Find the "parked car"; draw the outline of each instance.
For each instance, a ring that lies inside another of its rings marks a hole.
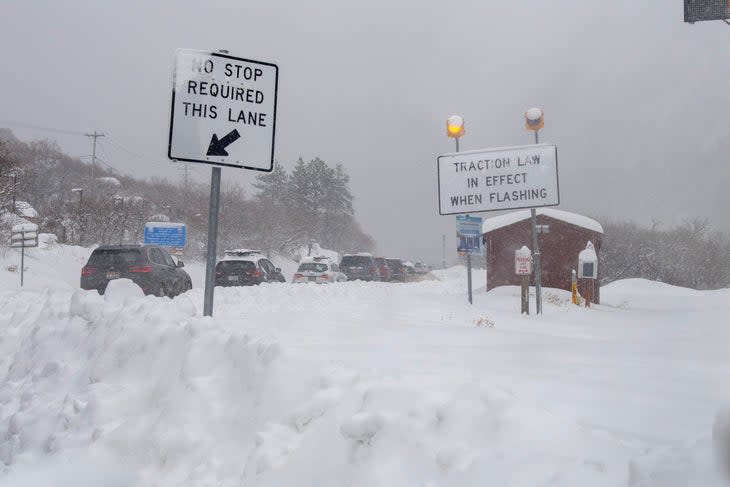
[[[275,267],[273,263],[260,252],[256,250],[239,249],[226,251],[224,258],[217,263],[215,271],[215,286],[244,286],[255,285],[267,282],[286,282],[280,268]]]
[[[416,262],[414,266],[415,270],[416,273],[420,274],[424,274],[429,272],[430,270],[428,266],[425,263],[421,262]]]
[[[321,284],[325,283],[342,282],[347,281],[347,276],[339,270],[339,265],[326,257],[304,257],[292,279],[292,283],[301,283],[312,282]]]
[[[192,282],[190,276],[182,269],[185,264],[181,261],[176,261],[161,247],[153,245],[120,245],[118,246],[102,246],[95,249],[92,253],[86,265],[82,268],[80,284],[82,289],[91,290],[97,290],[100,294],[104,293],[109,282],[115,279],[126,278],[131,280],[141,287],[144,293],[172,297],[182,293],[192,288]]]
[[[344,255],[340,263],[340,270],[347,276],[348,280],[379,281],[381,277],[378,267],[372,255],[365,253],[350,255]]]
[[[405,282],[406,280],[406,270],[402,260],[400,259],[386,259],[387,264],[391,270],[391,280]]]
[[[375,260],[379,270],[381,279],[382,281],[387,282],[391,281],[392,277],[392,273],[386,259],[382,257],[375,258]]]

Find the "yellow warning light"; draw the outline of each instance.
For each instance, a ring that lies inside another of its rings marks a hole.
[[[453,115],[448,118],[446,122],[447,132],[447,136],[451,138],[458,138],[464,135],[465,131],[464,126],[464,121],[462,117],[458,115]]]

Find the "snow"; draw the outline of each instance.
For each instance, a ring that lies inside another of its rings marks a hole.
[[[151,222],[166,223],[170,221],[170,219],[167,215],[161,214],[157,214],[150,217],[149,220]]]
[[[117,178],[113,177],[97,177],[95,182],[102,184],[111,186],[120,187],[121,183]]]
[[[149,222],[145,223],[145,228],[180,228],[185,227],[185,223],[163,222]]]
[[[39,227],[35,224],[31,223],[20,223],[22,224],[17,224],[12,226],[12,232],[37,232]]]
[[[29,202],[25,201],[16,201],[16,211],[18,215],[24,218],[36,218],[39,216],[38,213],[32,206]]]
[[[578,258],[580,262],[592,262],[594,263],[598,261],[598,258],[593,245],[589,240],[585,249],[580,252]]]
[[[596,221],[588,217],[566,211],[548,208],[536,208],[537,215],[543,215],[575,225],[603,234],[603,227]],[[487,233],[495,230],[530,218],[531,214],[530,210],[520,210],[486,219],[483,224],[482,229],[483,233]]]
[[[527,110],[526,115],[528,119],[533,121],[538,120],[543,116],[543,112],[541,108],[534,107]]]
[[[311,244],[311,256],[321,256],[326,257],[333,261],[337,263],[340,261],[341,257],[339,253],[333,250],[322,248],[317,242]],[[297,256],[300,260],[306,257],[310,256],[310,245],[305,245],[301,247],[295,252],[295,256]]]
[[[391,485],[408,486],[521,485],[667,487],[724,485],[715,462],[716,443],[727,436],[730,290],[699,292],[638,279],[614,282],[602,288],[602,304],[587,309],[571,305],[568,291],[545,289],[543,317],[519,315],[519,287],[502,287],[484,293],[485,273],[474,272],[474,306],[467,305],[465,267],[432,271],[437,280],[413,283],[345,282],[322,287],[276,284],[216,290],[214,318],[202,317],[203,289],[197,288],[173,299],[144,296],[131,281],[115,280],[104,296],[77,289],[80,269],[91,250],[57,244],[28,251],[27,287],[18,289],[17,273],[6,270],[20,255],[8,250],[0,262],[0,484],[12,486],[62,485],[163,486],[251,486]]]

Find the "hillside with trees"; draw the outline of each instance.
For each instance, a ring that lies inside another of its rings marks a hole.
[[[47,141],[21,142],[9,130],[0,130],[0,208],[7,214],[11,213],[13,192],[18,201],[28,201],[37,211],[41,231],[56,234],[59,242],[80,245],[134,243],[142,241],[144,224],[149,221],[170,221],[187,223],[188,243],[185,253],[188,257],[201,258],[205,251],[209,189],[208,185],[185,181],[178,184],[162,179],[145,180],[122,174],[99,164],[92,165],[66,155],[54,143]],[[280,165],[271,173],[262,173],[257,176],[252,195],[237,185],[223,185],[221,196],[219,235],[219,249],[242,247],[257,248],[269,253],[290,254],[314,241],[325,247],[344,252],[373,250],[374,240],[359,227],[353,208],[348,176],[341,165],[331,166],[319,158],[306,162],[300,159],[290,172]]]

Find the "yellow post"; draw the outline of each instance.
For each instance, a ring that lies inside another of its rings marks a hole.
[[[571,288],[572,295],[571,300],[572,304],[578,305],[577,292],[577,284],[576,271],[574,270],[572,271]]]

